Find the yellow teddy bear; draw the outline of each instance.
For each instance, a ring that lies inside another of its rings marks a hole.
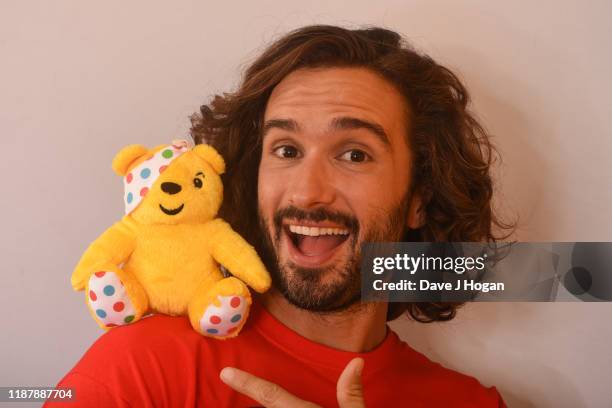
[[[124,177],[125,195],[125,216],[96,239],[85,252],[72,275],[71,282],[75,290],[85,290],[87,303],[94,319],[104,329],[135,322],[148,312],[156,312],[171,315],[188,315],[194,329],[204,335],[223,339],[236,336],[247,319],[251,300],[250,293],[244,282],[260,293],[266,291],[271,283],[270,277],[254,249],[224,221],[215,217],[223,199],[223,186],[220,176],[224,171],[224,161],[215,149],[207,145],[198,145],[190,149],[186,141],[176,141],[169,145],[159,146],[151,150],[139,145],[130,145],[121,150],[114,159],[112,166],[115,172]],[[228,269],[235,277],[225,277],[219,269],[218,263]]]

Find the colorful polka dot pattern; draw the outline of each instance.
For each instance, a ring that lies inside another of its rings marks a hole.
[[[240,296],[217,296],[222,305],[218,307],[212,304],[206,309],[200,321],[200,326],[201,332],[210,336],[217,336],[222,337],[236,333],[240,326],[244,323],[246,314],[249,306],[244,297]]]
[[[187,141],[183,140],[176,140],[170,145],[160,150],[150,158],[134,168],[124,177],[124,187],[125,193],[124,197],[125,211],[126,215],[132,212],[138,205],[146,195],[159,176],[173,160],[189,150],[189,145]]]
[[[100,271],[93,274],[89,280],[88,289],[88,296],[87,300],[90,307],[94,312],[97,318],[107,327],[113,327],[129,323],[134,320],[136,312],[121,281],[114,272]]]

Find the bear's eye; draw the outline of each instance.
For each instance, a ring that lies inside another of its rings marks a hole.
[[[203,184],[202,180],[201,179],[196,177],[196,178],[193,179],[194,186],[199,189],[202,188]]]

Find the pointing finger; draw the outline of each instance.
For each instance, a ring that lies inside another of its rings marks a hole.
[[[275,384],[238,369],[230,367],[226,367],[220,372],[220,377],[223,382],[235,390],[249,397],[268,408],[320,408],[317,404],[302,400]]]

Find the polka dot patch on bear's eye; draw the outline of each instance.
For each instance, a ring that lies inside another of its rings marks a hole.
[[[125,308],[125,304],[122,302],[120,301],[113,304],[113,310],[117,311],[115,312],[120,312]]]
[[[217,324],[221,323],[221,318],[219,316],[215,315],[214,315],[210,317],[210,323],[213,324]]]
[[[105,318],[106,317],[106,313],[105,311],[101,309],[97,309],[96,311],[96,315],[101,318]]]
[[[89,292],[89,296],[92,301],[96,301],[97,299],[97,297],[94,291],[90,290]]]
[[[175,151],[172,146],[167,146],[150,155],[149,159],[130,169],[128,174],[123,178],[125,193],[124,199],[125,209],[125,214],[130,214],[140,203],[150,189],[152,189],[154,184],[162,172],[167,169],[167,166],[174,160],[190,150],[186,141],[183,144],[175,146]]]
[[[99,278],[101,278],[105,275],[105,271],[98,271],[100,272],[95,272],[95,276]]]

